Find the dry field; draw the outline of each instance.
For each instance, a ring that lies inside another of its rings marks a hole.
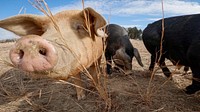
[[[111,99],[112,104],[110,109],[106,109],[105,103],[100,97],[97,92],[92,86],[87,78],[85,78],[85,84],[92,92],[87,91],[87,98],[83,100],[79,101],[76,99],[76,95],[75,88],[71,85],[58,81],[47,78],[35,78],[25,75],[28,74],[13,68],[11,68],[1,62],[0,65],[1,69],[0,74],[0,112],[102,112],[106,111],[115,112],[187,112],[200,111],[200,92],[193,95],[186,95],[183,90],[183,88],[192,82],[187,78],[191,78],[191,72],[183,76],[183,70],[176,70],[175,67],[172,67],[170,62],[168,62],[170,69],[174,72],[173,79],[169,81],[162,73],[159,68],[154,77],[150,82],[151,77],[148,71],[148,67],[150,62],[150,54],[146,50],[143,45],[142,41],[132,40],[134,47],[138,48],[139,51],[142,58],[143,63],[146,67],[141,68],[137,63],[135,59],[133,61],[133,71],[130,75],[125,75],[121,73],[113,73],[112,77],[106,78],[104,77],[107,81],[106,85],[108,89],[107,90]],[[0,46],[0,57],[1,59],[9,61],[8,57],[8,53],[10,48],[13,43],[2,43]]]

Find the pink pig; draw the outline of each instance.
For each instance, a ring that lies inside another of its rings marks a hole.
[[[86,8],[83,10],[68,10],[58,13],[53,16],[56,23],[60,30],[60,32],[55,28],[55,24],[51,21],[49,17],[44,16],[30,15],[27,14],[14,16],[0,21],[0,27],[10,31],[22,37],[16,42],[14,46],[10,51],[10,58],[12,63],[18,68],[25,71],[32,72],[41,72],[46,71],[48,72],[47,76],[57,79],[66,79],[72,76],[78,79],[73,82],[78,86],[82,87],[82,82],[80,78],[80,72],[82,72],[86,67],[97,83],[97,76],[96,67],[94,63],[99,62],[103,53],[103,46],[102,37],[100,37],[98,33],[99,29],[105,26],[106,22],[104,18],[98,13],[91,8]],[[85,92],[80,88],[76,87],[77,94],[78,100],[85,98]],[[89,27],[86,27],[84,12],[87,15],[89,23]],[[91,31],[90,35],[88,31]]]

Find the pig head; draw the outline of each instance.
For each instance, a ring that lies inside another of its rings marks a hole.
[[[122,47],[117,50],[116,51],[114,57],[113,55],[113,60],[115,64],[119,67],[124,68],[124,70],[129,70],[129,72],[132,68],[132,61],[131,57],[127,54],[124,47]],[[139,65],[143,66],[143,64],[141,60],[141,58],[139,52],[136,48],[133,48],[134,52],[133,50],[133,53]]]
[[[39,72],[48,71],[49,74],[44,74],[50,77],[57,79],[66,79],[72,76],[77,78],[74,82],[77,86],[82,86],[80,79],[80,73],[86,68],[90,68],[90,73],[96,81],[95,65],[94,63],[99,61],[103,52],[103,47],[102,38],[98,36],[98,29],[106,25],[106,22],[102,16],[91,8],[86,8],[83,10],[69,10],[60,12],[54,15],[53,18],[56,26],[49,17],[44,16],[30,15],[27,14],[14,16],[0,21],[0,27],[10,31],[21,37],[15,44],[10,51],[10,57],[11,61],[15,67],[25,71],[32,72]],[[81,88],[76,88],[77,94],[78,99],[82,99],[86,96]]]

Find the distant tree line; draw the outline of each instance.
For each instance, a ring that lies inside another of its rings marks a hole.
[[[133,28],[130,27],[126,30],[128,30],[128,34],[131,40],[132,39],[137,39],[142,40],[142,30],[137,28],[138,27],[131,27]]]
[[[8,39],[0,40],[0,43],[5,43],[10,42],[14,42],[18,39],[15,38],[13,39]]]

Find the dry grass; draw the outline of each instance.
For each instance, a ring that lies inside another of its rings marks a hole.
[[[137,47],[140,52],[142,59],[144,65],[147,65],[142,69],[133,59],[133,70],[131,74],[125,75],[123,73],[114,73],[112,77],[107,79],[106,74],[104,69],[106,65],[104,57],[101,65],[103,72],[102,74],[98,68],[99,82],[102,82],[101,85],[96,84],[87,70],[83,65],[85,71],[85,75],[83,75],[85,81],[86,88],[92,88],[88,89],[82,88],[87,91],[87,97],[85,100],[79,101],[76,98],[76,93],[73,87],[78,85],[72,84],[70,79],[68,82],[64,81],[57,81],[52,79],[46,78],[41,78],[37,79],[30,77],[26,73],[10,67],[11,67],[8,57],[8,52],[12,44],[7,45],[4,43],[0,44],[0,53],[5,55],[0,56],[0,67],[5,69],[1,69],[0,74],[0,111],[4,112],[9,111],[9,112],[24,111],[31,111],[38,112],[36,111],[51,112],[57,111],[80,112],[93,112],[95,111],[100,112],[104,111],[117,112],[167,112],[171,111],[176,112],[178,111],[181,112],[200,111],[200,97],[198,93],[194,95],[190,96],[186,95],[180,88],[185,88],[181,85],[187,86],[192,82],[183,76],[182,76],[180,71],[175,68],[169,62],[167,66],[172,70],[173,76],[173,80],[170,80],[164,77],[159,67],[156,66],[152,73],[147,72],[147,69],[150,62],[150,54],[146,50],[143,45],[142,41],[132,40],[133,45]],[[46,3],[42,0],[40,2],[37,1],[35,5],[46,15],[51,19],[55,26],[58,32],[60,32],[58,27]],[[66,43],[63,43],[62,46],[69,50],[69,48]],[[95,86],[91,85],[91,81]],[[61,34],[61,39],[64,39]],[[44,6],[47,10],[45,12]],[[105,77],[99,77],[104,75]],[[84,16],[87,18],[87,15]],[[105,99],[102,101],[101,99]],[[98,91],[97,93],[96,88]]]
[[[153,69],[151,73],[151,78],[150,78],[148,86],[145,94],[141,94],[141,96],[146,103],[149,104],[151,103],[152,96],[161,88],[162,88],[163,85],[168,82],[170,78],[167,80],[162,84],[160,85],[162,86],[157,87],[153,87],[152,84],[152,82],[156,73],[159,69],[159,68],[154,67]],[[162,43],[163,45],[164,33],[164,29],[165,31],[164,26],[164,5],[163,0],[161,0],[162,10],[161,8],[162,12],[162,30],[160,40],[161,40],[160,43],[160,49],[156,56],[156,61],[158,58],[158,62],[160,61],[162,56],[163,47]],[[157,64],[160,64],[155,61],[154,66]]]
[[[146,67],[142,68],[137,64],[135,58],[133,61],[133,74],[125,75],[121,73],[114,72],[113,76],[107,79],[107,83],[106,83],[108,95],[110,96],[112,104],[111,105],[110,112],[147,112],[152,111],[167,112],[171,111],[176,112],[176,111],[183,112],[200,111],[199,102],[200,104],[200,97],[198,93],[194,95],[188,96],[179,88],[183,88],[191,83],[188,79],[181,75],[182,73],[181,71],[177,71],[173,77],[173,80],[165,81],[167,80],[163,75],[160,69],[156,66],[157,71],[151,83],[151,94],[147,94],[147,90],[150,78],[151,77],[149,72],[147,72],[148,66],[150,61],[149,54],[144,47],[142,41],[132,40],[134,46],[138,46],[143,62]],[[96,111],[98,112],[107,111],[105,101],[101,100],[98,93],[91,83],[85,75],[83,75],[85,82],[86,88],[90,88],[89,90],[93,92],[87,92],[87,96],[85,100],[78,101],[76,97],[76,92],[73,86],[67,83],[47,78],[42,78],[36,79],[27,75],[27,73],[20,71],[16,69],[7,69],[7,71],[1,71],[0,84],[0,110],[3,111],[15,112],[16,111],[32,111],[36,112],[38,111],[49,112],[54,111],[83,112],[92,112]],[[0,49],[1,47],[0,53],[5,53],[1,57],[6,59],[9,49],[12,44],[6,45],[5,43],[0,45]],[[172,66],[168,67],[172,70],[177,69]],[[167,64],[168,65],[172,64],[169,61]],[[5,67],[3,64],[1,67]],[[105,78],[100,78],[103,80]]]

